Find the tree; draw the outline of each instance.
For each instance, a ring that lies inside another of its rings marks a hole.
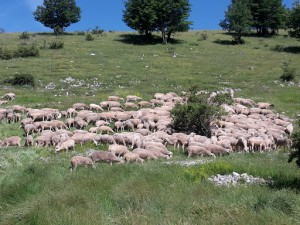
[[[285,9],[282,4],[282,0],[250,0],[251,9],[251,13],[253,18],[252,25],[252,27],[256,28],[257,34],[262,35],[266,35],[270,33],[274,34],[278,33],[278,30],[283,27],[285,20]]]
[[[191,7],[188,0],[161,0],[157,2],[157,8],[156,10],[157,14],[157,18],[156,29],[161,32],[162,36],[163,43],[165,43],[165,44],[170,41],[171,35],[172,33],[179,32],[184,32],[188,31],[192,22],[187,20],[189,16],[190,8]]]
[[[125,4],[125,9],[123,12],[123,21],[131,28],[137,30],[141,33],[146,35],[150,35],[154,31],[159,31],[162,33],[162,37],[163,43],[169,42],[172,34],[176,32],[182,32],[186,31],[190,28],[191,22],[186,19],[188,19],[191,8],[190,4],[188,0],[128,0]]]
[[[297,38],[300,40],[300,5],[299,1],[295,1],[289,15],[287,24],[288,30],[289,35],[292,37]]]
[[[299,168],[300,166],[300,129],[299,131],[300,124],[300,120],[298,120],[298,131],[292,134],[292,149],[295,149],[290,153],[288,161],[289,163],[296,159],[296,163]]]
[[[50,28],[53,29],[56,34],[64,31],[66,27],[70,26],[73,23],[77,23],[80,19],[80,8],[76,6],[76,4],[75,0],[44,0],[43,2],[43,6],[38,6],[36,10],[33,14],[35,20],[40,22],[45,26]]]
[[[125,10],[123,10],[123,21],[131,28],[140,31],[138,32],[147,36],[151,35],[151,32],[155,30],[155,24],[157,20],[155,9],[155,1],[151,0],[133,0],[125,2]]]
[[[228,9],[225,13],[225,19],[218,24],[221,26],[223,30],[228,30],[232,35],[235,41],[239,44],[243,43],[242,37],[244,34],[249,32],[251,28],[252,18],[252,17],[249,5],[247,0],[232,0],[231,4],[229,5]]]

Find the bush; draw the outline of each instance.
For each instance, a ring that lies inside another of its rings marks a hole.
[[[33,75],[29,74],[15,74],[13,78],[6,80],[5,83],[8,83],[12,85],[29,85],[33,87],[35,87],[35,79]]]
[[[213,120],[218,118],[222,115],[223,111],[219,106],[209,105],[207,102],[207,95],[197,95],[197,87],[191,87],[188,96],[188,100],[187,104],[183,105],[179,104],[176,105],[171,112],[171,114],[173,121],[172,127],[176,130],[182,132],[190,133],[193,132],[197,134],[202,135],[209,137],[211,136],[210,125]]]
[[[84,31],[78,31],[77,34],[78,35],[82,36],[86,34],[85,33]]]
[[[298,121],[298,130],[292,134],[292,149],[295,149],[290,153],[288,161],[289,163],[296,159],[296,163],[299,168],[300,166],[300,129],[299,131],[300,123],[300,118]]]
[[[86,36],[86,41],[93,41],[94,39],[94,38],[89,32]]]
[[[29,39],[30,37],[30,36],[28,32],[23,32],[20,36],[19,34],[19,39]]]
[[[3,48],[0,48],[0,58],[4,60],[9,60],[13,58],[14,56],[14,52],[12,50],[5,48],[1,49]]]
[[[31,45],[29,46],[20,46],[17,50],[15,54],[16,57],[34,57],[39,55],[39,50],[35,45]]]
[[[94,29],[92,29],[92,34],[100,36],[98,35],[100,35],[104,33],[104,30],[103,29],[99,29],[98,25],[97,27],[96,25]]]
[[[54,41],[53,41],[49,43],[49,48],[52,49],[60,49],[64,47],[64,42],[62,41],[58,41],[60,40],[56,41],[58,40]]]
[[[198,38],[198,41],[202,41],[207,40],[209,36],[207,32],[203,32],[203,34],[202,32]]]
[[[188,168],[184,170],[184,174],[186,178],[193,181],[194,182],[199,182],[199,181],[207,179],[210,176],[214,175],[219,174],[223,175],[228,174],[233,172],[233,169],[231,165],[225,162],[213,162],[211,163],[207,163],[199,166]]]
[[[231,98],[230,94],[226,93],[219,93],[213,98],[211,103],[219,106],[223,104],[226,104],[231,105],[233,103],[233,99]]]
[[[280,80],[285,81],[290,81],[294,80],[296,74],[296,70],[295,68],[291,68],[290,65],[290,61],[288,62],[284,62],[282,68],[283,69],[283,73],[280,77]]]

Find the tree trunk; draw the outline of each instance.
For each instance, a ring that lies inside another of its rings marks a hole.
[[[162,36],[163,44],[167,44],[166,34],[164,29],[162,29]]]

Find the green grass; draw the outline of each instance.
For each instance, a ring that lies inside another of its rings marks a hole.
[[[143,164],[116,165],[98,164],[96,169],[80,168],[73,175],[68,169],[72,152],[55,155],[52,148],[15,148],[0,149],[0,224],[122,224],[294,224],[300,224],[299,212],[300,208],[299,192],[300,182],[300,172],[296,165],[287,163],[287,153],[237,154],[219,158],[215,161],[203,166],[194,166],[188,169],[175,165],[165,165],[163,160],[147,162]],[[216,90],[226,87],[237,88],[236,95],[259,101],[273,102],[278,112],[284,112],[294,118],[299,112],[299,43],[294,39],[286,38],[282,33],[278,36],[270,38],[245,37],[246,45],[230,45],[231,36],[219,31],[208,31],[208,40],[198,41],[200,32],[176,33],[177,43],[163,45],[159,43],[147,44],[141,42],[133,45],[134,33],[105,33],[91,42],[85,40],[85,36],[71,35],[56,37],[49,35],[34,34],[29,40],[20,40],[17,34],[0,34],[0,46],[16,49],[18,45],[35,43],[39,47],[56,40],[64,41],[64,48],[55,50],[42,47],[39,57],[19,58],[8,60],[0,60],[0,82],[11,77],[15,74],[32,74],[36,79],[36,88],[1,85],[0,95],[13,91],[17,96],[16,101],[3,106],[9,108],[13,103],[35,108],[50,107],[66,109],[75,102],[98,103],[113,94],[123,97],[129,94],[137,95],[149,100],[155,92],[182,92],[196,84],[203,90]],[[267,178],[271,177],[274,183],[270,185],[262,186],[217,187],[203,179],[216,173],[227,173],[234,171]],[[289,60],[298,73],[294,85],[290,86],[286,83],[276,82],[282,73],[281,64]],[[18,124],[7,124],[4,120],[0,124],[0,139],[13,135],[23,135],[23,131],[18,129]],[[182,152],[174,152],[173,161],[186,159]],[[87,144],[75,150],[81,153],[94,146]],[[52,81],[55,85],[55,89],[44,89]],[[63,82],[69,77],[75,78],[70,84]],[[96,149],[107,149],[103,145]]]

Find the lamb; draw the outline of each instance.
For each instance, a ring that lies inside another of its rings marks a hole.
[[[117,156],[119,157],[124,155],[125,154],[129,152],[129,151],[126,146],[122,145],[114,144],[113,145],[109,145],[108,150],[108,151],[113,153]]]
[[[90,167],[95,168],[95,165],[91,158],[80,156],[73,156],[71,159],[71,167],[70,165],[71,172],[74,172],[78,166],[92,166]]]
[[[55,151],[56,153],[62,150],[66,150],[68,153],[68,149],[73,148],[71,149],[75,150],[75,141],[73,139],[69,139],[69,140],[63,142],[58,146],[56,147]]]
[[[3,141],[4,146],[7,147],[12,146],[16,146],[21,147],[21,138],[17,136],[13,136],[11,137],[5,138]]]
[[[209,151],[204,147],[197,146],[193,145],[195,146],[189,146],[187,147],[188,157],[191,157],[193,155],[199,155],[203,156],[204,155],[211,156],[215,158],[216,158],[215,154],[210,152],[211,151]]]
[[[137,153],[130,152],[126,152],[128,153],[125,153],[123,157],[126,162],[128,163],[132,161],[139,162],[143,163],[144,161],[142,158],[141,159]]]
[[[90,158],[92,159],[94,163],[99,162],[103,162],[110,163],[111,166],[112,164],[113,163],[124,163],[124,161],[119,158],[112,153],[113,152],[101,151],[95,151],[91,153]]]

